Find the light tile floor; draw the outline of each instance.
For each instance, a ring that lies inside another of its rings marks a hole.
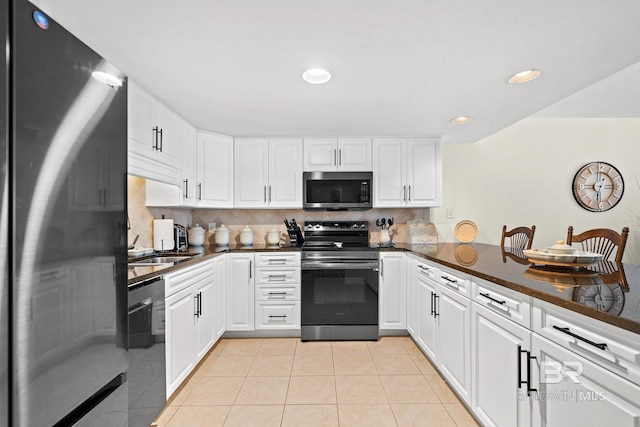
[[[156,422],[157,427],[236,426],[302,426],[306,427],[323,426],[401,426],[465,427],[478,425],[428,360],[409,337],[384,337],[376,342],[303,342],[295,338],[245,339],[224,339],[219,342],[179,392],[175,395]]]

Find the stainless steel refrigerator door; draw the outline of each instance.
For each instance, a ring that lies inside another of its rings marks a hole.
[[[8,294],[10,283],[8,273],[8,244],[9,240],[8,227],[8,192],[7,188],[8,178],[7,158],[8,140],[8,130],[7,126],[8,120],[7,96],[8,78],[7,74],[8,62],[8,51],[4,49],[4,64],[0,71],[0,110],[0,425],[9,425],[8,414],[9,399],[8,388],[8,360],[9,356],[8,327],[9,322],[8,309],[9,298]],[[8,4],[7,0],[0,0],[0,30],[2,45],[6,46],[7,34]]]
[[[23,426],[50,426],[83,405],[87,399],[127,369],[126,202],[126,80],[122,73],[25,0],[14,0],[11,50],[13,75],[12,88],[13,157],[11,166],[14,179],[12,203],[14,266],[12,368],[13,424]]]

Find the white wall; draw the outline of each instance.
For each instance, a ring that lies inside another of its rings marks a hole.
[[[444,190],[443,207],[431,209],[431,221],[437,226],[441,241],[455,241],[453,230],[457,222],[467,218],[477,224],[479,232],[476,242],[499,245],[502,225],[509,227],[537,225],[534,247],[543,248],[566,238],[567,228],[572,224],[577,232],[593,228],[610,228],[620,232],[625,225],[631,229],[623,261],[640,265],[640,119],[555,119],[529,118],[474,144],[445,144],[443,152]],[[572,182],[575,174],[582,165],[594,161],[603,161],[613,164],[622,174],[625,184],[623,198],[617,206],[606,212],[597,213],[586,211],[577,204],[572,195]],[[447,218],[447,208],[453,208],[454,219]]]

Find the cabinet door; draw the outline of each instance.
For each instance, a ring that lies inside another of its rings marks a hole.
[[[406,154],[406,140],[403,138],[373,138],[373,145],[374,207],[406,207],[407,191],[405,180]]]
[[[234,207],[238,208],[242,207],[247,208],[263,208],[268,206],[268,181],[269,175],[268,168],[269,154],[268,156],[269,144],[267,139],[247,138],[247,139],[234,139]]]
[[[470,336],[471,318],[471,301],[455,292],[440,286],[438,302],[439,323],[437,333],[437,358],[440,371],[448,382],[465,402],[470,403],[471,380],[470,367],[470,350],[471,340]]]
[[[407,313],[406,306],[407,302],[406,291],[406,256],[402,253],[391,252],[385,253],[380,253],[380,271],[379,275],[380,303],[379,321],[380,325],[380,329],[406,329],[406,317]]]
[[[215,280],[215,276],[210,276],[209,278],[202,281],[195,286],[195,295],[197,299],[197,325],[196,332],[197,338],[196,343],[196,360],[199,361],[211,348],[215,342],[214,320],[215,314],[215,288],[214,284]]]
[[[438,206],[441,204],[441,189],[442,185],[441,180],[441,151],[440,140],[437,138],[408,138],[407,143],[406,178],[407,192],[407,206],[421,207]]]
[[[162,104],[157,101],[155,113],[155,124],[161,131],[158,139],[157,160],[160,162],[178,169],[180,166],[182,138],[182,120],[178,115]]]
[[[195,341],[196,303],[191,286],[167,298],[165,307],[166,311],[165,323],[166,331],[166,356],[167,378],[167,396],[171,395],[194,368],[196,362],[195,355]]]
[[[226,319],[225,315],[226,313],[225,309],[226,305],[225,297],[226,269],[226,255],[222,255],[217,257],[214,261],[215,276],[214,277],[214,332],[216,341],[223,335],[226,329]]]
[[[302,209],[302,173],[303,155],[302,140],[299,138],[283,138],[273,139],[269,139],[269,180],[268,197],[269,207],[274,208],[285,208]]]
[[[148,157],[152,156],[155,151],[155,136],[153,129],[152,119],[155,100],[136,84],[132,80],[128,80],[127,107],[128,108],[127,115],[128,151],[137,153],[142,156]]]
[[[338,154],[337,149],[337,138],[304,138],[304,171],[336,171],[337,169]]]
[[[533,406],[533,425],[550,426],[600,426],[635,427],[640,425],[640,387],[580,356],[536,334],[532,334],[532,352],[536,359],[534,365],[534,386],[539,392],[532,394]]]
[[[196,159],[197,149],[197,130],[186,122],[183,127],[183,139],[181,159],[181,173],[180,204],[183,206],[196,206],[197,176],[197,163]]]
[[[407,330],[411,336],[415,338],[417,329],[416,320],[417,307],[416,290],[416,263],[415,259],[408,255],[406,258],[406,315],[406,322]]]
[[[254,292],[253,261],[254,257],[253,253],[248,254],[242,253],[231,253],[226,255],[227,263],[226,267],[227,277],[226,298],[227,302],[226,311],[226,327],[227,331],[249,331],[254,330]]]
[[[338,138],[338,170],[345,171],[372,171],[372,147],[370,138]]]
[[[418,311],[417,315],[418,323],[418,343],[427,356],[436,364],[436,318],[433,311],[437,308],[437,302],[434,297],[437,284],[428,279],[418,275],[417,278],[417,291]]]
[[[476,303],[472,303],[471,312],[472,317],[471,350],[471,408],[483,425],[490,426],[515,426],[526,427],[531,425],[531,414],[532,400],[527,396],[526,385],[520,386],[520,380],[526,380],[526,353],[522,354],[518,350],[530,351],[531,331]],[[520,371],[522,378],[517,378]]]
[[[197,131],[197,172],[196,201],[198,207],[226,208],[233,207],[233,138],[207,132]]]

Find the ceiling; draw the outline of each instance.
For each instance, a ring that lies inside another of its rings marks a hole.
[[[198,128],[235,136],[315,136],[319,135],[442,136],[445,142],[475,142],[535,113],[545,117],[582,114],[578,108],[596,104],[601,111],[603,105],[589,97],[572,102],[553,109],[540,111],[624,69],[637,84],[640,58],[640,2],[633,0],[604,1],[600,0],[493,0],[487,3],[474,0],[443,1],[426,0],[40,0],[41,7],[90,46]],[[312,66],[329,67],[336,76],[326,85],[310,85],[301,80],[301,71]],[[531,67],[542,71],[541,77],[524,85],[507,84],[510,75]],[[616,114],[638,116],[637,95],[625,100],[637,110],[630,113],[625,104],[614,101]],[[474,118],[470,123],[454,125],[449,120],[462,114]]]

